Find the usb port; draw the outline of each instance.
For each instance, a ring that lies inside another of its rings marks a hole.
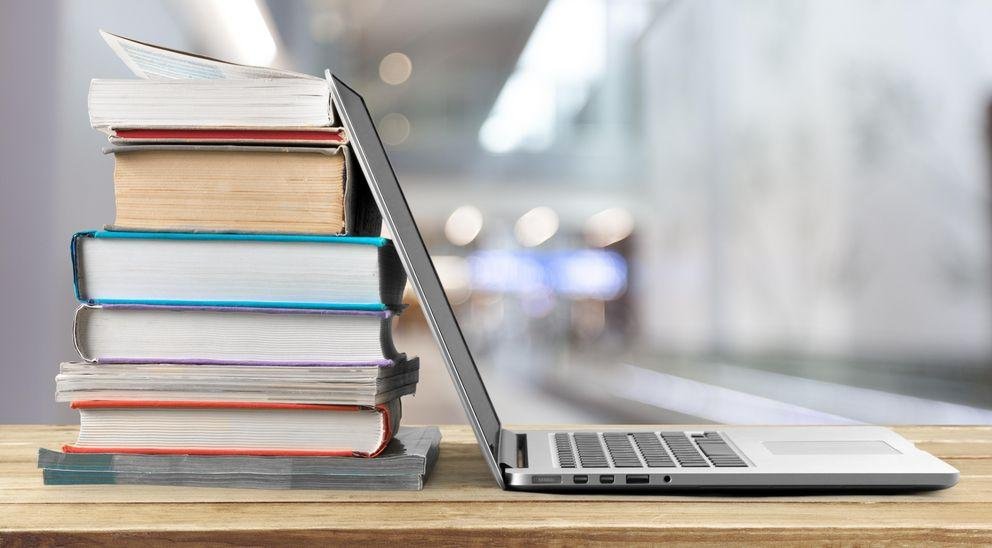
[[[573,478],[573,482],[576,484],[587,484],[588,482],[588,475],[574,475]]]
[[[649,483],[649,475],[626,475],[626,484],[645,484]]]
[[[599,480],[601,484],[613,484],[614,482],[614,476],[612,475],[600,475]]]

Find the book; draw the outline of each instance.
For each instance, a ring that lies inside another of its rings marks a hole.
[[[288,475],[266,474],[245,474],[234,471],[213,474],[152,472],[141,473],[90,471],[74,471],[46,468],[42,470],[44,485],[145,485],[255,489],[303,489],[379,491],[390,490],[423,490],[425,476],[418,474],[395,476],[385,476],[377,474],[352,475],[348,474],[296,474]]]
[[[150,45],[101,31],[101,35],[111,48],[140,79],[93,79],[87,99],[91,126],[107,133],[120,128],[145,128],[194,127],[205,128],[250,127],[262,128],[273,127],[303,128],[332,126],[335,119],[327,80],[295,72],[233,64]]]
[[[109,141],[116,145],[153,144],[240,144],[245,145],[268,144],[290,145],[335,146],[348,143],[348,139],[343,128],[310,128],[304,129],[282,128],[253,129],[248,128],[111,128]]]
[[[111,146],[104,151],[115,156],[114,180],[116,213],[113,230],[160,231],[198,231],[378,235],[381,229],[381,217],[368,189],[352,181],[347,147],[314,147],[165,144]]]
[[[329,78],[223,62],[101,33],[139,80],[92,80],[88,99],[91,126],[107,134],[115,161],[116,218],[105,230],[77,233],[70,244],[75,295],[82,304],[76,311],[72,335],[82,362],[64,362],[56,379],[56,400],[69,402],[80,414],[79,437],[60,451],[39,451],[39,466],[47,485],[114,484],[279,488],[420,489],[438,456],[440,432],[433,428],[399,430],[402,396],[416,392],[420,361],[397,352],[392,343],[392,317],[401,312],[406,276],[392,243],[380,237],[381,217],[360,170],[352,170],[349,139],[331,100]]]
[[[74,325],[74,341],[80,357],[85,361],[103,363],[173,363],[291,365],[393,365],[404,357],[393,346],[390,321],[393,311],[328,310],[228,307],[185,307],[146,305],[84,305],[77,309]]]
[[[141,79],[93,79],[87,99],[91,126],[107,133],[123,128],[191,128],[266,127],[299,128],[327,127],[334,124],[335,118],[327,79],[289,71],[239,65],[162,48],[100,31],[104,39],[117,55]]]
[[[52,485],[87,484],[136,484],[259,488],[362,489],[420,489],[431,472],[438,457],[441,434],[436,427],[404,427],[400,428],[383,452],[373,459],[360,459],[345,457],[309,457],[297,456],[283,457],[224,455],[157,455],[110,453],[68,453],[39,448],[38,467],[44,470],[44,483]]]
[[[62,447],[65,453],[130,453],[198,455],[322,456],[375,456],[384,450],[399,424],[401,410],[399,399],[372,407],[355,406],[241,402],[119,401],[82,400],[72,402],[71,407],[80,411],[80,430],[76,442]]]
[[[74,362],[62,363],[56,379],[56,400],[62,402],[81,400],[235,401],[365,405],[371,406],[414,393],[419,376],[419,359],[400,359],[394,364],[372,364],[327,366],[271,365],[130,364]]]
[[[400,307],[406,276],[390,240],[376,237],[223,234],[207,233],[165,233],[94,231],[78,233],[72,238],[71,249],[76,296],[82,302],[97,304],[147,304],[241,306],[255,307],[383,310]]]
[[[91,127],[106,133],[118,128],[167,128],[176,127],[219,128],[242,127],[259,128],[276,127],[303,128],[332,126],[335,120],[331,106],[329,82],[314,78],[289,78],[267,79],[248,79],[149,80],[139,79],[92,79],[87,100]]]

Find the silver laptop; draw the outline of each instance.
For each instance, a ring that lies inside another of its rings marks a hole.
[[[882,427],[733,427],[715,426],[702,430],[685,431],[650,428],[587,431],[505,430],[501,423],[441,285],[432,262],[362,97],[337,78],[332,76],[332,94],[349,135],[356,159],[394,239],[395,246],[419,300],[495,481],[502,488],[539,491],[594,490],[598,491],[749,490],[914,490],[947,488],[958,482],[958,471],[890,430]]]

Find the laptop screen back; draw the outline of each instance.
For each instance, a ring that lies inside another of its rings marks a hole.
[[[503,479],[497,465],[500,422],[443,289],[433,264],[362,97],[337,78],[332,76],[332,93],[362,173],[355,173],[357,185],[362,183],[357,177],[364,174],[385,222],[393,236],[395,246],[411,284],[418,296],[425,315],[451,375],[459,396],[480,443],[490,455],[489,465],[499,481]]]

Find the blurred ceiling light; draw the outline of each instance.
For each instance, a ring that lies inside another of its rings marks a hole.
[[[411,129],[411,125],[407,117],[398,113],[388,113],[380,121],[378,128],[381,137],[384,143],[388,145],[395,146],[403,143],[409,137]]]
[[[553,135],[553,117],[549,116],[555,109],[555,100],[554,89],[546,84],[542,79],[525,72],[518,72],[510,76],[501,93],[493,112],[498,114],[490,114],[480,128],[479,140],[486,151],[496,154],[501,154],[525,147],[534,150],[541,150],[550,145]]]
[[[474,241],[481,231],[483,224],[483,213],[477,208],[470,205],[465,205],[454,210],[445,223],[444,232],[448,240],[453,244],[459,246],[464,246]]]
[[[615,207],[604,210],[589,217],[586,222],[584,228],[585,238],[589,244],[598,247],[605,247],[625,239],[634,231],[634,218],[627,210],[619,207]]]
[[[458,256],[434,255],[432,259],[439,278],[450,302],[456,305],[466,302],[472,293],[471,286],[470,268],[466,259]]]
[[[545,149],[552,144],[557,117],[572,117],[587,103],[592,85],[604,72],[606,53],[606,5],[602,0],[551,0],[545,9],[526,45],[514,71],[502,89],[479,133],[479,142],[488,152],[503,153],[522,148],[537,150]]]
[[[210,0],[206,3],[215,15],[214,20],[228,41],[237,50],[238,58],[233,61],[254,65],[268,65],[276,58],[277,50],[275,38],[267,22],[267,10],[254,0]]]
[[[398,85],[402,84],[408,80],[412,73],[412,62],[408,56],[400,52],[394,52],[384,56],[379,65],[379,75],[382,81],[390,85]]]
[[[514,228],[514,233],[519,243],[526,247],[536,247],[553,237],[559,228],[559,218],[556,212],[547,206],[541,206],[530,210],[522,215],[517,221]]]

